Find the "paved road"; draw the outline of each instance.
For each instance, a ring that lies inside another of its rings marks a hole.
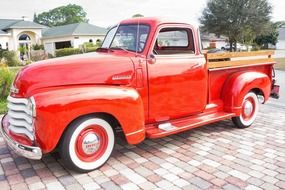
[[[128,145],[122,141],[117,145],[111,159],[101,169],[85,174],[79,174],[66,170],[63,166],[60,159],[55,155],[47,155],[40,161],[33,161],[17,156],[13,151],[9,150],[0,136],[0,189],[46,189],[108,189],[112,190],[119,189],[208,189],[262,189],[269,190],[285,188],[285,109],[268,105],[263,105],[257,120],[253,126],[244,130],[233,128],[230,120],[224,121],[180,134],[157,140],[146,140],[142,144],[135,146]]]
[[[242,130],[234,128],[230,120],[223,121],[186,132],[157,140],[147,140],[136,146],[130,146],[122,140],[117,144],[110,160],[101,169],[85,174],[79,174],[65,169],[58,156],[49,154],[39,161],[28,160],[18,156],[9,149],[0,136],[0,189],[29,189],[33,190],[40,189],[106,189],[114,190],[119,189],[191,189],[224,189],[228,190],[241,189],[256,190],[261,189],[268,190],[281,189],[285,187],[285,71],[276,71],[277,78],[282,86],[280,100],[272,100],[266,105],[262,106],[256,122],[252,127]]]

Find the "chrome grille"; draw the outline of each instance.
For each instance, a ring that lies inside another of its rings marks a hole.
[[[31,140],[34,141],[33,128],[33,116],[32,110],[28,109],[29,104],[29,100],[24,98],[14,98],[10,96],[9,96],[7,100],[8,100],[8,106],[9,126],[9,130],[16,134],[25,135]]]

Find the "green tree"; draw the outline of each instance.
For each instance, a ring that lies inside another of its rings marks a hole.
[[[204,10],[200,19],[202,26],[202,31],[206,31],[208,32],[217,34],[218,36],[223,35],[229,38],[231,52],[234,46],[235,48],[237,42],[241,42],[245,43],[252,42],[256,36],[268,33],[268,25],[270,21],[270,16],[272,9],[271,5],[269,4],[267,0],[208,0],[207,6]]]
[[[268,28],[268,34],[259,35],[255,38],[254,42],[258,45],[264,49],[266,49],[268,48],[268,44],[276,45],[276,44],[278,40],[279,33],[278,30],[279,28],[284,26],[285,25],[285,21],[279,21],[277,22],[271,22]]]
[[[143,17],[145,16],[141,14],[136,14],[132,16],[132,18]]]
[[[37,15],[35,12],[34,17],[34,22],[51,27],[54,26],[58,26],[82,22],[88,22],[88,20],[86,17],[87,13],[85,12],[81,6],[73,4],[69,4],[66,6],[61,6],[54,9],[47,11],[49,12],[44,12]]]

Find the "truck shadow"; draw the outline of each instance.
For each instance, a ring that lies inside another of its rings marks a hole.
[[[231,149],[231,145],[232,141],[230,140],[229,136],[239,136],[243,133],[241,129],[235,128],[231,120],[225,120],[211,124],[210,124],[197,128],[193,129],[177,134],[158,139],[147,139],[141,143],[136,145],[129,145],[122,134],[118,134],[116,138],[116,142],[114,150],[109,160],[106,164],[102,166],[99,170],[103,171],[115,164],[120,163],[125,165],[129,167],[136,166],[142,162],[142,163],[150,158],[157,159],[165,159],[169,157],[174,157],[180,160],[188,161],[192,156],[197,156],[197,152],[201,151],[200,147],[208,143],[213,144],[210,148],[214,151],[216,149],[223,150],[221,149]],[[56,150],[55,152],[44,156],[42,160],[45,164],[57,162],[65,169],[64,164],[60,162],[62,161],[59,155]],[[66,169],[67,172],[74,174],[74,172]]]

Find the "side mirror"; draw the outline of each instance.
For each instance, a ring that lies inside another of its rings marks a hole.
[[[154,54],[150,54],[147,60],[149,64],[155,64],[156,60],[156,58]]]

